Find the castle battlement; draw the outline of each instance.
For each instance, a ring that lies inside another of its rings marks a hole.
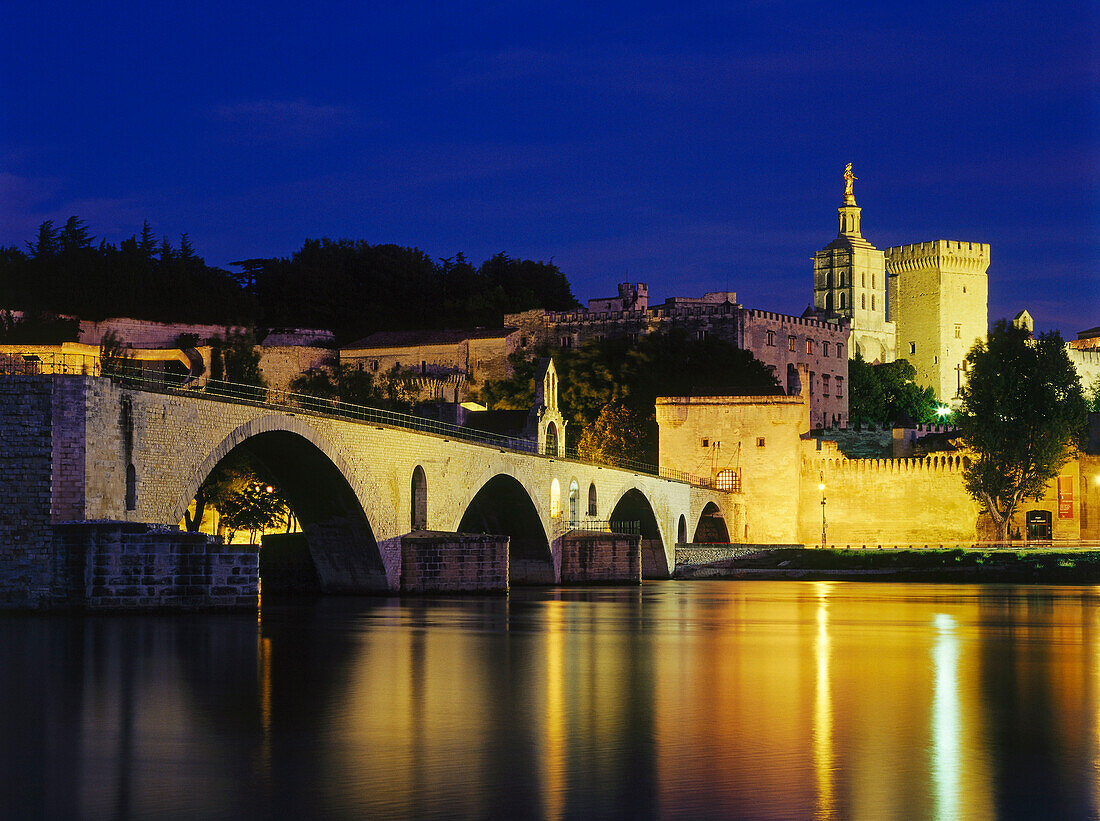
[[[774,312],[752,309],[748,309],[745,314],[750,318],[770,320],[784,323],[811,327],[840,329],[841,325],[837,323],[791,315],[782,314]],[[843,324],[848,324],[847,318],[843,318]]]
[[[898,274],[905,271],[940,268],[945,268],[955,272],[966,273],[985,274],[990,262],[990,244],[982,243],[947,240],[930,241],[887,248],[884,252],[887,270],[892,274]]]

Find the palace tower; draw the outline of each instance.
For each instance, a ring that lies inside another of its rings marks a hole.
[[[848,352],[852,359],[859,353],[868,362],[887,362],[895,359],[895,324],[887,321],[886,274],[884,254],[861,236],[860,209],[857,205],[852,188],[855,179],[849,163],[845,175],[845,190],[843,204],[839,208],[839,229],[837,237],[814,256],[814,308],[820,311],[836,313],[851,320],[851,335]]]

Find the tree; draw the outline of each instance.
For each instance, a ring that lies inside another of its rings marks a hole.
[[[916,370],[905,358],[885,363],[868,364],[858,353],[856,358],[849,362],[849,420],[855,423],[867,422],[884,425],[892,424],[905,417],[910,418],[913,422],[928,423],[935,421],[937,404],[933,390],[929,387],[921,387],[916,382]]]
[[[1092,383],[1087,392],[1088,412],[1093,413],[1100,412],[1100,375]]]
[[[595,421],[585,427],[577,447],[578,454],[581,458],[606,464],[628,463],[638,458],[639,444],[647,442],[654,437],[655,421],[620,401],[606,403]]]
[[[996,528],[998,540],[1004,542],[1013,516],[1020,501],[1027,498],[1039,499],[1077,447],[1082,444],[1086,418],[1086,405],[1078,376],[1067,354],[1060,333],[1050,332],[1031,340],[1028,331],[1002,319],[996,322],[984,342],[979,340],[967,355],[969,374],[961,393],[962,406],[958,416],[959,430],[972,455],[964,471],[965,488],[988,512]]]

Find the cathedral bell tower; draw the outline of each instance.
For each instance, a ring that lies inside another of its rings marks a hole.
[[[887,301],[886,296],[887,281],[884,254],[861,236],[861,209],[856,203],[853,187],[856,178],[849,162],[844,173],[845,188],[842,204],[838,209],[839,229],[837,237],[814,256],[814,306],[817,310],[849,318],[852,327],[848,355],[853,359],[859,352],[867,362],[886,362],[895,359],[895,324],[886,320]]]

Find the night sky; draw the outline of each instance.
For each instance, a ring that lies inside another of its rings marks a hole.
[[[800,313],[811,299],[811,256],[835,235],[844,163],[853,162],[864,236],[879,248],[940,238],[991,243],[990,319],[1029,309],[1039,329],[1056,328],[1069,337],[1100,322],[1100,31],[1093,3],[790,3],[759,0],[691,3],[362,2],[341,4],[202,2],[31,3],[9,0],[0,6],[0,242],[23,246],[43,220],[82,216],[94,235],[117,242],[149,223],[176,243],[184,231],[209,264],[293,253],[307,237],[351,238],[416,246],[438,259],[462,251],[476,264],[496,252],[557,263],[581,299],[614,294],[617,281],[648,281],[651,301],[732,289],[747,307]]]

